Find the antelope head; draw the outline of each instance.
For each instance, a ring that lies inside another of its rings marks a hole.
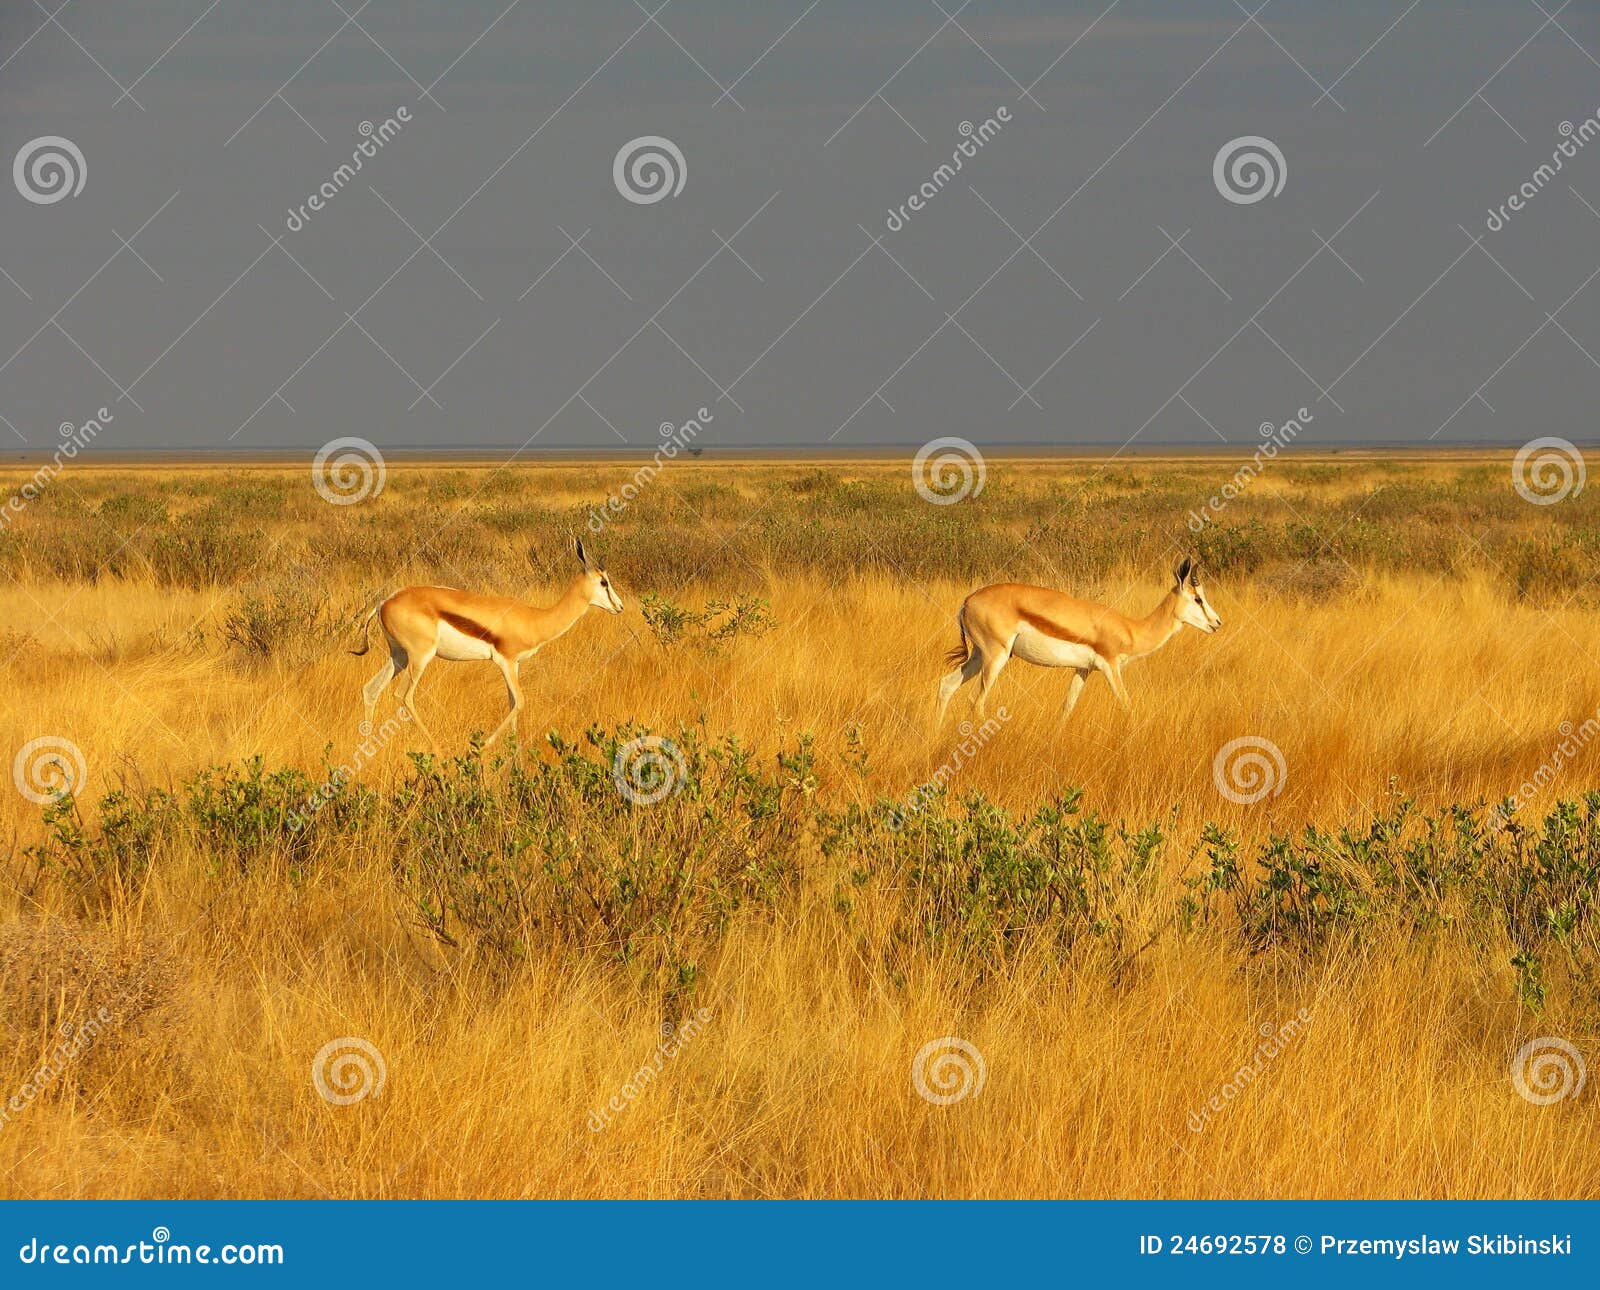
[[[1205,597],[1197,561],[1185,555],[1174,569],[1175,584],[1172,594],[1177,598],[1177,616],[1181,622],[1208,633],[1215,633],[1221,626],[1221,620]]]
[[[576,553],[582,567],[580,585],[589,606],[607,610],[614,614],[622,614],[623,603],[613,587],[601,561],[590,562],[581,539],[576,539]]]

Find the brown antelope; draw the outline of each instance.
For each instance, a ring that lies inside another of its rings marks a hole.
[[[401,703],[437,750],[437,742],[415,708],[414,695],[422,674],[436,657],[449,661],[492,660],[499,667],[507,686],[510,709],[483,746],[491,745],[515,720],[522,703],[517,671],[522,662],[571,629],[591,605],[619,615],[624,608],[603,567],[591,564],[579,539],[575,550],[582,570],[553,606],[539,607],[507,597],[477,594],[446,587],[407,586],[382,601],[362,621],[362,648],[350,652],[360,657],[368,651],[371,621],[376,616],[387,640],[390,660],[363,688],[366,724],[370,726],[376,703],[394,676],[407,673]]]
[[[1071,715],[1086,681],[1095,670],[1101,672],[1124,709],[1131,707],[1122,678],[1123,663],[1148,655],[1163,646],[1186,624],[1211,634],[1222,622],[1205,599],[1196,562],[1185,556],[1174,569],[1174,586],[1148,615],[1137,620],[1105,605],[1075,599],[1053,589],[1014,583],[991,584],[969,595],[957,615],[962,641],[947,657],[955,667],[939,684],[937,718],[941,722],[951,697],[966,681],[980,677],[976,707],[981,717],[988,692],[1012,656],[1040,666],[1074,668],[1061,719]]]

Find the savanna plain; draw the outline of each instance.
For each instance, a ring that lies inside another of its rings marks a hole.
[[[350,506],[325,501],[305,464],[69,466],[0,530],[0,747],[15,773],[0,798],[0,1195],[39,1197],[1595,1196],[1597,1103],[1581,1062],[1600,1053],[1600,723],[1600,489],[1537,505],[1514,489],[1510,453],[1474,456],[1287,456],[1190,526],[1240,465],[1226,456],[989,462],[983,491],[947,506],[920,497],[908,461],[675,461],[598,519],[593,510],[636,479],[637,461],[482,466],[390,462],[382,491]],[[1068,674],[1012,662],[977,720],[968,686],[936,729],[933,702],[964,595],[995,580],[1041,582],[1142,615],[1158,602],[1181,555],[1197,556],[1220,632],[1188,631],[1128,670],[1129,713],[1097,677],[1063,723]],[[518,737],[481,752],[473,740],[505,714],[504,683],[489,664],[434,663],[414,700],[441,751],[386,696],[363,732],[360,691],[383,654],[353,658],[358,620],[387,590],[434,582],[551,602],[577,572],[573,535],[604,560],[626,612],[590,614],[525,665]],[[34,475],[0,470],[6,496]]]

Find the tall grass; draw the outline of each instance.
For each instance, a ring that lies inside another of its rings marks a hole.
[[[674,465],[599,538],[631,612],[590,618],[527,665],[521,742],[480,758],[468,740],[500,719],[504,691],[490,669],[435,665],[418,694],[441,756],[407,722],[361,732],[358,688],[375,664],[346,656],[356,614],[386,588],[420,579],[551,598],[571,569],[565,535],[631,470],[596,465],[511,471],[395,466],[374,503],[330,508],[300,471],[180,469],[66,473],[0,540],[4,750],[57,735],[82,749],[88,781],[53,806],[7,794],[0,817],[13,841],[0,934],[0,1093],[30,1090],[0,1122],[0,1192],[10,1195],[1595,1195],[1590,1093],[1538,1106],[1515,1091],[1512,1055],[1544,1036],[1600,1053],[1595,908],[1600,811],[1588,721],[1600,705],[1590,499],[1529,507],[1500,461],[1280,461],[1196,538],[1182,519],[1232,468],[1189,461],[991,466],[984,494],[952,508],[921,503],[901,464]],[[1200,546],[1223,633],[1180,638],[1130,671],[1131,715],[1094,682],[1065,726],[1062,676],[1015,664],[992,696],[1007,716],[982,737],[930,723],[959,599],[981,581],[1024,576],[1144,611],[1180,547]],[[386,1069],[381,1094],[343,1106],[319,1096],[311,1062],[329,1041],[352,1037],[373,1046]],[[630,802],[612,775],[619,750],[647,730],[675,741],[683,777],[657,804]],[[1244,803],[1218,792],[1212,758],[1240,735],[1270,739],[1284,755],[1278,791]],[[912,1075],[919,1050],[953,1036],[977,1049],[983,1091],[944,1106],[920,1096]]]

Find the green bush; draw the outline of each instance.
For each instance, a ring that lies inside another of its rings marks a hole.
[[[691,727],[663,740],[627,726],[591,730],[576,744],[550,733],[546,758],[509,746],[494,758],[413,756],[409,772],[382,790],[363,785],[354,767],[326,764],[320,783],[295,767],[268,771],[259,760],[204,770],[174,790],[116,788],[89,818],[70,796],[45,809],[46,838],[25,850],[37,881],[57,881],[85,907],[137,890],[165,859],[201,853],[219,883],[260,876],[296,881],[357,861],[388,866],[406,915],[445,948],[503,972],[542,952],[599,956],[668,994],[689,991],[737,918],[798,916],[806,874],[855,937],[863,960],[894,972],[903,949],[967,957],[977,976],[1027,950],[1045,949],[1065,964],[1109,961],[1115,975],[1161,937],[1228,939],[1259,955],[1306,957],[1380,936],[1453,936],[1509,963],[1524,1001],[1535,1008],[1558,976],[1600,1007],[1600,791],[1557,804],[1538,822],[1477,804],[1423,813],[1404,802],[1358,825],[1271,835],[1248,853],[1227,829],[1206,824],[1191,854],[1172,854],[1172,820],[1137,829],[1100,819],[1073,790],[1022,816],[975,794],[920,793],[916,805],[818,806],[810,737],[767,758]]]
[[[913,811],[894,807],[859,808],[821,817],[823,854],[846,859],[851,888],[873,887],[901,893],[891,939],[998,959],[1042,934],[1064,951],[1084,936],[1100,938],[1119,953],[1129,949],[1130,926],[1125,912],[1130,896],[1146,890],[1158,872],[1164,837],[1159,827],[1132,833],[1081,811],[1080,796],[1074,789],[1019,820],[978,793],[966,795],[955,812],[943,791],[928,794]],[[837,907],[848,911],[854,898],[841,892]]]
[[[739,595],[729,600],[711,599],[698,611],[678,605],[662,596],[646,594],[640,604],[642,616],[658,644],[669,646],[691,639],[697,639],[712,650],[741,637],[757,638],[771,632],[777,625],[766,599]]]

